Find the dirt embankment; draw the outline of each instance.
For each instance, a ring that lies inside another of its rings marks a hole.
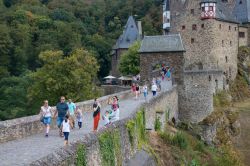
[[[236,148],[240,151],[244,159],[244,163],[247,165],[249,165],[250,161],[250,99],[246,100],[247,101],[236,103],[234,104],[234,108],[236,108],[239,112],[240,114],[239,119],[241,127],[241,133],[239,137],[235,140],[234,139],[234,144]]]

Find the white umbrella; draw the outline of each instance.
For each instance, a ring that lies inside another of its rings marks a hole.
[[[122,76],[117,79],[124,80],[132,80],[132,78],[124,76]]]
[[[105,77],[103,78],[105,79],[115,79],[116,77],[110,75]]]

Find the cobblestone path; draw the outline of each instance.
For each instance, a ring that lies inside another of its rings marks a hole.
[[[64,146],[63,145],[64,140],[58,136],[58,130],[51,130],[48,138],[44,138],[44,133],[33,135],[25,138],[12,141],[0,144],[0,166],[17,166],[26,165],[41,158],[46,156],[57,149]],[[143,94],[141,94],[139,99],[135,101],[135,98],[132,98],[120,101],[120,119],[124,119],[133,113],[141,104],[145,102],[144,99]],[[83,115],[83,128],[79,130],[80,129],[75,129],[70,132],[69,141],[77,140],[85,134],[92,131],[93,123],[92,112],[85,112]],[[168,81],[162,82],[162,91],[166,91],[172,88],[172,82]],[[101,115],[103,115],[105,110],[110,109],[110,105],[109,107],[102,108]],[[152,98],[152,93],[150,93],[150,87],[148,87],[149,91],[148,99]],[[101,119],[99,127],[103,127],[103,123]]]

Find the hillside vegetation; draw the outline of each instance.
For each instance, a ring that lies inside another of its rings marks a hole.
[[[129,15],[134,15],[135,18],[142,21],[144,34],[149,35],[161,34],[161,0],[0,0],[0,120],[4,120],[33,114],[37,113],[43,99],[47,99],[52,102],[51,105],[54,105],[60,95],[65,95],[71,97],[74,101],[78,101],[88,99],[98,95],[98,93],[93,94],[85,93],[78,86],[80,81],[89,90],[94,88],[93,82],[109,73],[110,67],[110,53],[113,45],[121,33]],[[60,61],[67,61],[68,57],[73,56],[77,57],[84,54],[97,60],[97,64],[94,60],[90,62],[82,62],[78,66],[85,65],[94,66],[93,74],[91,72],[91,78],[83,74],[82,77],[75,77],[76,81],[70,81],[72,74],[88,72],[85,68],[80,71],[70,73],[71,68],[75,62],[59,67],[49,67],[54,60],[50,58],[51,61],[43,59],[44,52],[46,52],[47,56],[60,53],[62,55],[58,61],[58,66],[62,65]],[[46,65],[49,72],[54,76],[41,74],[42,69]],[[59,83],[62,76],[63,81],[68,87],[63,86]],[[68,92],[67,88],[82,94],[78,95],[73,92]],[[48,95],[51,91],[52,86],[54,95]],[[40,80],[46,80],[42,85]],[[35,73],[40,71],[40,75]]]

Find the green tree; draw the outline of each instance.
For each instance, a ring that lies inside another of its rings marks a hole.
[[[40,106],[33,107],[31,106],[27,97],[27,90],[28,88],[32,83],[28,76],[26,75],[21,75],[23,76],[15,77],[16,76],[2,78],[0,81],[0,120],[5,120],[35,114],[39,113],[38,112],[38,107]]]
[[[140,42],[135,42],[128,50],[128,51],[121,55],[121,58],[119,66],[119,70],[122,74],[127,75],[131,74],[134,75],[138,74],[140,71],[140,56],[138,51],[139,51],[140,46]]]
[[[73,51],[71,55],[64,57],[62,51],[50,51],[42,52],[39,57],[43,63],[43,67],[39,69],[31,75],[32,79],[34,80],[34,84],[30,87],[29,92],[29,97],[31,101],[38,101],[40,102],[45,99],[49,100],[51,104],[55,104],[60,96],[65,96],[71,98],[75,101],[81,101],[95,97],[98,93],[92,90],[95,88],[93,81],[96,77],[96,74],[99,68],[98,64],[95,58],[87,51],[82,49],[78,49]]]

